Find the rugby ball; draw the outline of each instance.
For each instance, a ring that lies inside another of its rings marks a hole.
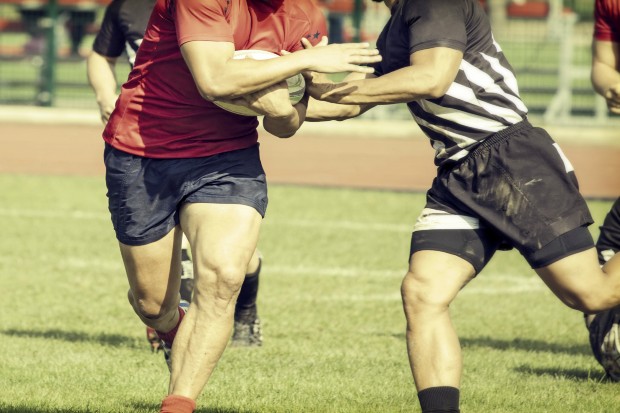
[[[286,80],[288,87],[291,104],[297,104],[302,98],[305,92],[305,80],[301,74],[298,74],[287,79]],[[233,59],[244,59],[249,58],[257,60],[264,60],[279,57],[277,54],[271,52],[260,50],[239,50],[234,53]],[[246,107],[225,102],[213,101],[214,104],[228,111],[239,115],[248,116],[259,116],[259,114]]]

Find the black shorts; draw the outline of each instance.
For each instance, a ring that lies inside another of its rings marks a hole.
[[[265,173],[261,164],[258,145],[249,148],[198,158],[166,159],[156,159],[137,156],[118,150],[106,144],[104,158],[109,209],[117,239],[126,245],[144,245],[160,239],[180,223],[179,212],[182,203],[193,203],[241,204],[253,207],[264,217],[268,201]]]
[[[427,196],[427,204],[416,224],[412,238],[411,252],[426,250],[438,250],[455,254],[469,261],[479,273],[497,249],[517,248],[534,268],[545,266],[566,256],[593,247],[593,241],[587,229],[593,221],[586,203],[579,191],[576,177],[571,164],[545,130],[533,127],[529,122],[524,121],[497,133],[483,142],[460,161],[440,167]]]

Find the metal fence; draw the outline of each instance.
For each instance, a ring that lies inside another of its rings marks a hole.
[[[533,115],[543,117],[549,123],[577,121],[587,122],[594,118],[601,122],[610,122],[604,101],[593,92],[589,79],[590,52],[593,24],[593,0],[559,0],[537,1],[481,0],[491,17],[495,36],[517,73],[522,97]],[[0,104],[50,106],[72,108],[96,108],[94,97],[87,84],[85,58],[89,52],[108,0],[0,0]],[[352,0],[353,12],[344,16],[342,34],[344,41],[367,40],[373,43],[390,14],[384,4],[363,0]],[[365,117],[409,118],[405,105],[393,105],[371,110]],[[118,80],[126,78],[128,71],[127,65],[117,64]]]

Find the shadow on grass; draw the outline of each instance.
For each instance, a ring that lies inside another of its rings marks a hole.
[[[1,403],[0,404],[0,412],[5,413],[99,413],[103,410],[96,408],[92,409],[88,408],[81,409],[77,408],[65,408],[43,407],[17,406],[7,406]],[[158,404],[135,403],[132,407],[127,407],[127,411],[115,412],[114,413],[154,412],[159,411],[160,405]],[[195,413],[255,413],[251,410],[239,410],[224,408],[198,408]]]
[[[590,355],[591,353],[589,346],[580,344],[564,344],[537,340],[521,339],[519,338],[508,340],[497,339],[489,337],[478,337],[472,338],[468,337],[460,338],[461,344],[464,348],[469,347],[481,347],[490,348],[498,350],[516,350],[544,352],[558,354],[581,355]]]
[[[523,339],[519,338],[511,339],[498,339],[486,336],[478,337],[459,337],[462,348],[489,348],[497,350],[517,350],[530,351],[547,352],[557,354],[582,355],[592,355],[589,345],[580,344],[565,344],[536,340]],[[401,340],[405,340],[405,334],[393,334],[392,336]],[[583,332],[585,338],[588,332]]]
[[[207,407],[203,408],[197,407],[194,413],[255,413],[255,410],[249,410],[245,409],[241,410],[229,408],[211,408]],[[160,406],[159,404],[155,405],[146,403],[134,403],[133,405],[134,409],[141,411],[150,412],[155,412],[159,410]]]
[[[541,376],[547,376],[555,378],[592,382],[604,384],[607,383],[617,385],[617,384],[607,378],[603,372],[592,372],[591,370],[581,369],[541,368],[535,368],[523,365],[513,369],[516,371],[523,374]]]
[[[123,336],[124,335],[102,333],[96,334],[90,334],[82,332],[72,331],[68,331],[57,329],[40,330],[24,329],[8,329],[6,330],[0,330],[0,334],[16,337],[39,338],[58,340],[69,342],[91,342],[113,347],[132,347],[137,348],[143,346],[139,346],[135,337]]]

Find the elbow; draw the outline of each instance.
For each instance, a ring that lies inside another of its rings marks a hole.
[[[293,137],[297,131],[297,129],[292,129],[274,128],[270,128],[268,125],[264,125],[266,131],[271,134],[281,139],[287,139]]]
[[[283,133],[281,132],[278,134],[273,134],[278,138],[283,139],[287,139],[292,137],[295,135],[296,131],[291,131],[293,132],[287,132]]]
[[[433,82],[428,85],[428,90],[427,88],[426,94],[428,98],[435,99],[443,97],[447,92],[450,86],[450,83],[445,83]]]

